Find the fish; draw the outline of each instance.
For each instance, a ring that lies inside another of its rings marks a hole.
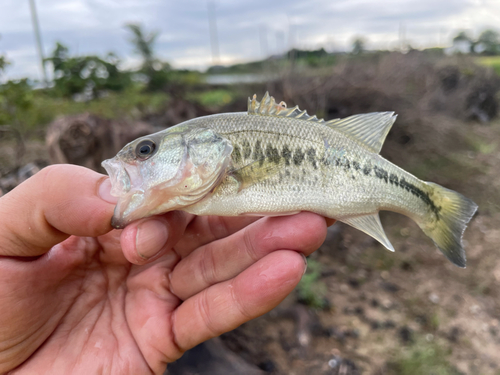
[[[478,206],[467,197],[434,183],[421,180],[382,157],[380,151],[387,135],[396,119],[394,112],[374,112],[326,121],[309,115],[297,106],[289,108],[266,93],[259,103],[256,96],[248,99],[248,112],[224,113],[195,118],[159,132],[139,138],[123,147],[114,158],[106,160],[101,164],[109,174],[112,186],[111,194],[118,198],[111,224],[115,228],[123,228],[133,221],[174,210],[180,210],[197,215],[239,216],[244,215],[273,216],[292,215],[305,210],[343,222],[371,236],[389,250],[394,251],[394,247],[386,236],[379,217],[379,211],[386,210],[402,214],[412,219],[451,262],[460,267],[466,267],[466,256],[462,241],[463,234]]]

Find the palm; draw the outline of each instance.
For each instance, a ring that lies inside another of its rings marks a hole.
[[[302,265],[295,252],[274,250],[291,249],[311,253],[324,239],[324,220],[316,215],[304,213],[291,218],[266,218],[258,220],[247,218],[235,219],[176,217],[177,224],[170,224],[171,240],[161,256],[146,265],[130,264],[129,250],[134,234],[115,230],[97,238],[71,237],[35,261],[4,259],[0,260],[0,273],[9,272],[10,290],[20,291],[22,295],[6,294],[17,301],[3,301],[10,309],[0,308],[0,327],[14,319],[25,330],[20,338],[17,331],[7,331],[17,343],[13,349],[19,353],[34,354],[17,369],[21,372],[52,373],[162,373],[167,363],[178,358],[185,350],[209,338],[220,334],[272,308],[291,291],[300,278]],[[165,218],[168,224],[172,218]]]

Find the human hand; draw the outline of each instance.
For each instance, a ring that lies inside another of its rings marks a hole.
[[[112,230],[110,223],[115,201],[109,194],[109,179],[88,169],[67,165],[47,167],[0,199],[0,374],[13,369],[12,373],[88,374],[99,373],[137,374],[162,373],[167,363],[180,357],[183,352],[208,339],[230,330],[274,308],[298,283],[305,269],[305,263],[299,252],[308,255],[321,245],[326,235],[325,219],[312,213],[303,213],[293,216],[269,218],[241,217],[235,218],[197,217],[181,212],[174,212],[132,223],[123,230]]]

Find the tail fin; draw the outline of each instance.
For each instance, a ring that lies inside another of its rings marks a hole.
[[[471,200],[456,192],[433,183],[426,182],[432,191],[432,199],[438,209],[435,219],[430,223],[421,223],[419,224],[425,234],[430,237],[445,256],[456,265],[465,269],[466,263],[466,258],[462,243],[462,236],[470,220],[476,211],[478,206]]]

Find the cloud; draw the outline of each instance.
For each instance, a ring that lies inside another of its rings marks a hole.
[[[263,49],[270,53],[281,52],[288,47],[316,48],[323,44],[332,49],[348,50],[355,35],[366,36],[369,48],[392,48],[398,44],[399,30],[405,30],[406,38],[415,46],[432,46],[450,39],[460,28],[468,28],[477,34],[484,28],[500,24],[500,3],[496,0],[451,0],[444,2],[432,0],[335,0],[295,0],[281,1],[255,0],[248,2],[229,0],[215,0],[215,7],[221,59],[224,63],[261,58]],[[68,46],[73,54],[104,54],[113,51],[129,64],[137,60],[128,41],[129,34],[123,26],[129,22],[141,23],[149,30],[158,30],[161,34],[157,41],[158,54],[176,66],[204,68],[212,62],[208,21],[207,2],[196,0],[173,1],[151,0],[37,0],[38,12],[46,54],[48,55],[58,41]],[[30,12],[27,1],[11,0],[2,0],[0,7],[0,53],[6,53],[15,64],[7,70],[7,78],[27,76],[34,77],[39,69],[32,29]]]

